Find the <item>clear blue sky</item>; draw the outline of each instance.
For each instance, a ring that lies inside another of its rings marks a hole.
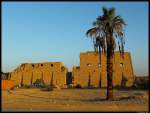
[[[80,60],[79,58],[80,52],[84,52],[93,50],[92,40],[86,37],[85,33],[88,29],[92,27],[92,22],[98,17],[96,16],[102,15],[102,7],[104,6],[108,8],[115,7],[117,15],[121,15],[123,17],[127,24],[125,28],[126,34],[126,40],[125,50],[131,52],[133,64],[134,71],[136,75],[148,75],[148,6],[148,2],[2,2],[2,71],[7,72],[13,71],[16,68],[23,63],[61,61],[65,63],[67,67],[71,70],[73,65],[80,65]]]

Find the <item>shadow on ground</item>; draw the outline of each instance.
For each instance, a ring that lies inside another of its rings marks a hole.
[[[118,98],[114,97],[114,99],[110,100],[105,99],[107,98],[99,98],[91,99],[83,100],[83,99],[80,101],[89,102],[104,102],[117,101],[122,101],[131,100],[138,99],[134,96],[128,96],[124,97],[116,97]]]

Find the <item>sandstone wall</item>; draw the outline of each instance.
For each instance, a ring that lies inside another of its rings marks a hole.
[[[37,79],[43,79],[46,84],[51,84],[53,78],[53,84],[62,87],[66,87],[66,79],[68,70],[64,64],[60,62],[48,62],[46,63],[29,63],[23,64],[16,69],[14,71],[10,73],[11,77],[11,80],[14,80],[14,84],[17,85],[21,84],[30,85],[34,83]],[[89,85],[95,87],[106,87],[107,85],[106,58],[105,54],[101,54],[101,65],[100,62],[100,57],[98,53],[94,52],[85,52],[80,54],[80,67],[76,67],[74,66],[72,70],[73,80],[72,82],[75,86],[79,84],[83,87],[88,87]],[[133,71],[131,56],[129,52],[125,52],[123,60],[119,52],[115,52],[115,55],[113,65],[113,84],[114,86],[119,85],[121,85],[122,80],[122,76],[126,76],[127,80],[126,86],[132,86],[133,82],[134,82],[135,78]]]
[[[80,54],[80,69],[78,69],[74,67],[73,69],[73,73],[74,81],[73,80],[75,87],[78,83],[79,84],[83,87],[87,87],[89,84],[94,87],[106,87],[107,85],[107,80],[106,63],[106,56],[103,54],[101,54],[101,66],[100,63],[100,58],[98,53],[94,52],[85,52]],[[113,64],[113,84],[114,86],[119,85],[121,85],[122,77],[123,74],[127,79],[128,80],[126,84],[126,86],[132,86],[135,77],[134,76],[133,70],[130,53],[129,52],[125,52],[123,60],[119,52],[115,52],[115,56]]]
[[[14,80],[14,84],[17,85],[21,84],[21,80],[24,85],[30,85],[34,83],[37,79],[43,79],[44,81],[47,85],[51,83],[52,76],[53,78],[53,84],[56,85],[60,86],[61,87],[65,87],[66,83],[66,75],[68,70],[64,64],[60,62],[50,62],[48,63],[37,63],[23,64],[20,66],[15,70],[11,73],[11,80]]]

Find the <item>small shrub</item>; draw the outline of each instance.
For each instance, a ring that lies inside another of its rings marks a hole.
[[[121,86],[120,85],[116,85],[115,87],[114,85],[114,88],[119,90],[120,88],[121,90]]]
[[[73,88],[73,84],[69,84],[68,86],[67,84],[67,88]]]
[[[147,80],[143,80],[137,79],[136,81],[135,79],[134,86],[133,84],[132,88],[141,89],[148,89],[149,85],[149,81]]]
[[[82,88],[80,84],[78,84],[74,87],[77,88]]]
[[[33,84],[35,87],[40,88],[45,88],[46,86],[43,79],[37,79]]]

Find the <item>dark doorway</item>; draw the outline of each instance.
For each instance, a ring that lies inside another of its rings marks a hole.
[[[66,78],[67,84],[67,85],[72,84],[72,72],[67,72]]]

